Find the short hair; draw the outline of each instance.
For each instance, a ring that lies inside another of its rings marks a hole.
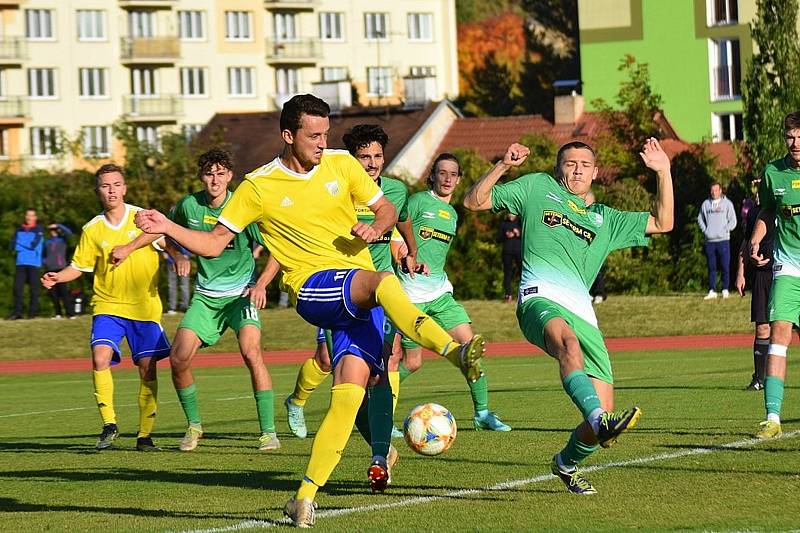
[[[198,170],[198,178],[209,172],[216,165],[224,168],[230,171],[234,171],[234,166],[233,157],[231,153],[223,149],[217,148],[212,148],[199,156],[197,164]]]
[[[784,121],[784,131],[787,132],[796,129],[800,129],[800,111],[796,111],[790,113],[785,116]]]
[[[353,155],[360,149],[365,148],[373,142],[379,143],[384,150],[389,141],[389,137],[381,126],[373,124],[360,124],[355,126],[343,135],[342,139],[348,151]]]
[[[596,162],[597,154],[595,150],[589,145],[581,141],[571,141],[561,146],[558,151],[556,161],[556,169],[560,168],[562,161],[563,155],[567,150],[572,149],[584,149],[590,151]]]
[[[99,188],[100,178],[105,174],[117,172],[119,173],[125,178],[124,172],[122,168],[118,165],[111,163],[107,163],[98,168],[95,174],[95,189]]]
[[[722,189],[722,186],[720,182],[716,181],[712,181],[709,188],[712,188],[716,186]]]
[[[437,170],[438,164],[443,161],[450,161],[455,162],[458,168],[458,176],[462,176],[462,171],[460,163],[457,157],[451,153],[445,152],[438,155],[434,161],[431,167],[430,173],[428,179],[428,186],[432,187],[433,183],[433,179]]]
[[[281,131],[288,130],[294,135],[300,127],[300,122],[302,114],[321,117],[328,117],[330,113],[330,107],[325,101],[311,94],[299,94],[294,96],[287,102],[283,106],[281,113],[279,122]]]

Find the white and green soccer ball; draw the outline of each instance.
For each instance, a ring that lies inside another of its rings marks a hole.
[[[435,403],[426,403],[412,408],[404,422],[403,431],[406,442],[412,450],[422,455],[433,456],[440,454],[449,449],[455,440],[457,432],[456,422],[452,414],[444,407]]]

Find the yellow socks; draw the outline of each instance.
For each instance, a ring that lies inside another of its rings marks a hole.
[[[392,393],[392,398],[393,402],[392,413],[395,413],[397,404],[399,396],[400,382],[400,371],[388,371],[388,378]]]
[[[331,391],[331,401],[329,409],[319,428],[312,445],[311,456],[301,485],[296,495],[297,500],[304,498],[314,499],[318,488],[324,485],[338,463],[352,431],[357,412],[364,398],[365,390],[358,385],[349,383],[334,385]]]
[[[109,424],[116,424],[116,418],[113,404],[114,386],[110,368],[100,371],[93,371],[94,394],[99,411],[104,425]]]
[[[441,355],[445,355],[458,348],[458,344],[453,341],[449,334],[432,319],[412,304],[403,290],[396,276],[390,275],[383,279],[376,289],[375,294],[378,304],[382,306],[386,314],[399,330],[415,342]]]
[[[322,370],[313,357],[306,360],[300,369],[297,378],[296,384],[292,398],[292,402],[296,405],[301,407],[305,405],[307,400],[314,391],[330,373]]]
[[[139,427],[139,432],[137,437],[149,437],[155,424],[156,415],[158,384],[157,380],[147,381],[141,379],[139,391],[138,400],[140,414]]]

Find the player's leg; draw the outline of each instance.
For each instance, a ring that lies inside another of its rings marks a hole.
[[[133,360],[139,369],[140,381],[138,400],[140,417],[136,448],[140,451],[160,451],[153,443],[151,435],[156,421],[158,388],[156,365],[158,361],[169,356],[171,348],[170,344],[160,324],[152,321],[144,321],[126,320],[126,337],[131,350]]]
[[[309,397],[331,372],[330,357],[331,344],[329,331],[318,328],[317,333],[317,344],[314,356],[306,360],[299,370],[294,390],[292,394],[288,396],[284,402],[287,412],[288,425],[292,433],[299,438],[304,438],[308,435],[304,417],[304,407]]]
[[[203,434],[202,421],[200,413],[198,395],[191,368],[191,362],[198,349],[202,346],[202,342],[194,330],[185,327],[185,318],[179,326],[174,339],[170,354],[171,378],[187,422],[187,430],[179,445],[179,449],[183,451],[191,451],[196,448]]]
[[[241,354],[250,373],[260,430],[259,450],[268,451],[280,448],[280,443],[277,437],[274,418],[274,396],[271,376],[263,361],[263,353],[261,349],[261,332],[260,323],[254,323],[252,318],[254,312],[257,321],[257,309],[248,303],[252,309],[240,326],[233,325],[234,329],[238,328],[238,338]]]
[[[754,370],[751,381],[745,390],[759,391],[763,389],[766,375],[766,367],[770,335],[769,314],[768,310],[770,289],[772,282],[772,271],[764,272],[756,271],[753,277],[751,292],[751,320],[755,325],[755,331],[753,349],[753,356]]]
[[[96,444],[96,448],[102,450],[112,446],[119,433],[114,406],[114,385],[110,367],[120,362],[120,352],[119,345],[125,335],[125,330],[122,326],[119,318],[108,315],[94,315],[92,323],[92,330],[90,344],[92,356],[94,395],[103,424],[103,428]]]

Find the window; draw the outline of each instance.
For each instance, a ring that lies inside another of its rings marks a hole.
[[[105,17],[105,12],[100,10],[77,10],[77,30],[78,40],[83,41],[99,41],[106,40]]]
[[[151,11],[129,11],[129,36],[133,38],[152,38],[156,36],[156,21],[155,12]]]
[[[365,38],[368,40],[388,40],[388,14],[384,13],[365,13]]]
[[[157,69],[153,68],[133,68],[131,71],[131,94],[138,97],[153,97],[158,95],[158,90]]]
[[[348,78],[348,71],[346,67],[323,67],[321,70],[321,78],[323,82],[327,82],[346,81]]]
[[[28,96],[32,98],[56,98],[55,77],[55,69],[51,68],[33,68],[28,70]]]
[[[82,129],[82,135],[83,155],[90,157],[106,157],[110,155],[109,142],[109,126],[84,126]]]
[[[708,26],[731,24],[736,24],[738,20],[738,0],[707,0],[707,12]]]
[[[8,150],[8,128],[0,129],[0,159],[8,159],[9,155]]]
[[[230,67],[228,70],[228,96],[254,96],[254,69],[250,67]]]
[[[743,126],[741,113],[729,113],[725,114],[712,114],[712,136],[714,141],[730,141],[743,139]]]
[[[81,98],[106,98],[109,96],[108,91],[108,69],[100,68],[79,68],[79,93]]]
[[[26,9],[25,12],[26,17],[25,21],[26,25],[26,38],[30,40],[54,40],[52,15],[53,11],[48,9]]]
[[[295,68],[278,68],[276,71],[276,92],[280,95],[293,95],[299,93],[299,69]]]
[[[241,11],[225,11],[226,21],[226,40],[235,41],[248,41],[252,40],[252,17],[251,12]]]
[[[409,40],[416,41],[426,41],[428,42],[433,40],[433,15],[429,13],[408,13],[408,32]]]
[[[187,141],[191,141],[198,136],[202,130],[204,126],[203,124],[185,124],[181,126],[181,130],[184,137]]]
[[[293,13],[275,13],[273,17],[274,25],[274,30],[275,40],[278,42],[288,42],[297,41],[298,39],[296,28],[296,15]]]
[[[142,125],[136,127],[136,135],[137,139],[140,143],[154,147],[158,147],[159,143],[158,126],[152,125]]]
[[[205,40],[204,17],[204,13],[200,11],[178,11],[179,35],[181,40]]]
[[[320,13],[320,38],[324,41],[344,41],[344,14],[342,13],[322,12],[324,13]]]
[[[435,67],[431,66],[410,66],[410,77],[435,77]]]
[[[390,67],[368,67],[367,71],[368,87],[367,91],[369,95],[381,97],[384,96],[390,96],[393,94],[392,87],[392,76]]]
[[[59,131],[57,127],[47,126],[49,127],[33,127],[30,129],[31,135],[31,154],[35,157],[53,157],[59,150]]]
[[[725,39],[717,41],[711,40],[709,54],[711,69],[711,95],[713,100],[718,100],[739,98],[741,94],[740,88],[741,80],[740,53],[738,39]]]
[[[207,69],[200,67],[184,67],[180,69],[181,91],[181,96],[208,96],[207,89],[208,85],[207,80]]]

